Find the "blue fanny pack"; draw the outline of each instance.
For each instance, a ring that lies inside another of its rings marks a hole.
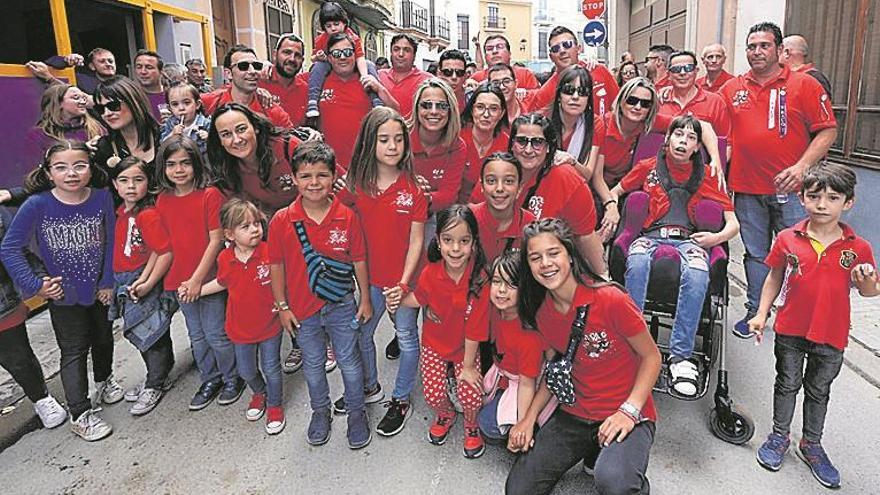
[[[352,263],[341,262],[320,254],[313,247],[309,241],[303,222],[294,222],[295,229],[300,241],[307,268],[309,288],[315,295],[324,300],[333,303],[341,302],[345,297],[353,291],[353,285],[354,267]]]

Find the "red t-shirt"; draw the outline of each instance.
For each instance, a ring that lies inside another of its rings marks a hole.
[[[325,142],[333,148],[336,154],[337,163],[344,169],[348,169],[353,153],[362,120],[372,108],[372,103],[364,90],[355,74],[347,81],[339,77],[335,72],[331,72],[325,80],[319,103],[321,114],[321,126]]]
[[[254,203],[269,219],[278,210],[289,205],[297,196],[298,192],[293,180],[293,174],[291,166],[285,157],[288,156],[292,157],[300,141],[295,137],[291,136],[288,142],[287,154],[285,154],[285,140],[280,137],[271,138],[270,143],[275,161],[270,171],[268,186],[263,186],[257,168],[249,168],[243,165],[238,164],[242,185],[241,197]],[[232,195],[231,191],[223,191],[228,195]]]
[[[510,248],[519,248],[523,236],[522,231],[524,226],[535,220],[535,216],[530,212],[520,208],[516,208],[510,224],[502,233],[498,231],[499,223],[491,213],[489,206],[484,202],[470,205],[478,224],[480,242],[488,263],[503,253],[510,239],[513,239]]]
[[[271,286],[268,246],[267,242],[261,242],[246,263],[242,263],[235,255],[233,245],[225,249],[218,256],[217,282],[227,289],[228,295],[226,307],[226,332],[230,340],[236,344],[250,344],[262,342],[279,334],[281,329],[277,314],[273,312],[274,301]]]
[[[842,223],[842,237],[825,248],[821,255],[817,253],[807,232],[808,220],[803,220],[793,227],[784,230],[778,234],[768,255],[764,262],[773,269],[786,264],[786,277],[781,296],[782,304],[776,317],[775,330],[778,334],[803,337],[814,343],[830,345],[842,351],[846,346],[850,329],[850,303],[851,269],[864,262],[876,266],[870,244],[860,237],[848,226]]]
[[[392,68],[384,69],[378,71],[378,78],[381,84],[387,89],[394,99],[398,102],[400,115],[405,119],[410,119],[413,112],[414,96],[418,87],[425,81],[433,77],[431,74],[414,67],[411,71],[397,81],[395,79],[395,74]]]
[[[273,105],[269,107],[264,107],[257,96],[253,95],[249,104],[247,105],[250,109],[267,117],[270,122],[277,127],[288,128],[292,128],[293,124],[289,115],[280,105]],[[227,86],[216,90],[210,93],[200,95],[204,110],[206,115],[211,116],[217,108],[225,104],[232,102],[231,86]]]
[[[363,226],[364,237],[369,248],[367,256],[370,284],[381,288],[395,286],[401,279],[410,242],[410,232],[413,223],[424,223],[427,218],[427,202],[420,188],[402,172],[396,182],[383,192],[373,196],[365,193],[358,188],[354,196],[343,191],[340,198],[348,204],[353,204]]]
[[[725,137],[729,135],[731,130],[730,114],[724,100],[717,94],[705,91],[698,86],[696,95],[683,108],[672,96],[672,91],[664,92],[664,97],[661,97],[661,105],[658,113],[667,116],[670,120],[682,115],[692,115],[699,119],[710,123],[719,137]]]
[[[613,188],[632,167],[632,157],[641,133],[634,134],[628,138],[624,138],[616,123],[613,111],[604,116],[605,140],[600,152],[604,157],[603,177],[609,188]],[[652,130],[667,129],[671,121],[670,116],[658,114],[655,119]]]
[[[461,196],[466,191],[472,191],[480,186],[480,176],[483,160],[487,156],[495,152],[500,152],[507,151],[509,136],[507,132],[501,131],[493,140],[485,154],[481,156],[473,140],[473,129],[471,125],[461,130],[460,136],[466,145],[467,149],[466,169],[463,176],[461,189],[458,201],[460,203],[466,203],[468,199]]]
[[[526,207],[537,219],[555,217],[565,220],[576,236],[593,234],[597,222],[596,211],[591,191],[582,177],[571,165],[553,165],[546,174]],[[535,176],[524,183],[518,200],[521,204],[529,190],[535,182]]]
[[[307,103],[308,81],[309,73],[301,73],[295,76],[289,85],[283,82],[277,70],[273,70],[271,79],[267,80],[261,79],[259,83],[260,87],[265,89],[280,99],[280,106],[288,115],[292,123],[292,127],[301,126],[304,122]]]
[[[316,296],[309,287],[307,266],[302,251],[302,246],[295,230],[295,222],[303,222],[309,242],[317,253],[338,261],[352,263],[366,260],[366,248],[361,222],[352,210],[334,198],[326,217],[319,224],[307,216],[299,198],[288,207],[279,210],[270,222],[268,238],[269,260],[271,264],[283,264],[285,269],[287,300],[295,317],[301,321],[318,312],[324,305],[325,301]]]
[[[672,87],[672,83],[669,71],[661,79],[653,83],[654,87],[658,91],[663,88],[668,87]]]
[[[417,131],[413,130],[410,135],[410,139],[413,156],[413,166],[416,174],[425,177],[432,188],[432,202],[429,209],[433,212],[439,211],[453,204],[457,201],[464,173],[468,166],[468,151],[464,140],[458,137],[448,149],[436,148],[429,153],[423,146],[418,136]]]
[[[721,71],[713,83],[709,84],[705,75],[700,77],[696,80],[696,86],[706,91],[717,93],[724,84],[734,76],[722,69]]]
[[[616,287],[610,285],[594,289],[578,284],[570,310],[565,313],[557,312],[549,295],[536,313],[538,330],[547,346],[560,353],[566,352],[572,323],[575,317],[577,307],[586,304],[591,305],[582,342],[578,347],[572,372],[576,401],[572,406],[560,406],[568,413],[593,421],[603,421],[616,412],[619,406],[627,400],[635,384],[640,359],[626,339],[648,331],[641,313],[627,294]],[[658,420],[653,400],[650,394],[641,409],[641,415],[652,421]]]
[[[180,284],[190,278],[199,264],[209,243],[209,232],[220,229],[219,211],[226,198],[219,190],[213,187],[198,189],[184,196],[177,196],[172,192],[163,192],[157,197],[156,208],[169,235],[173,257],[173,261],[164,279],[164,289],[176,291]],[[213,276],[215,265],[205,278],[206,282]]]
[[[473,341],[488,341],[489,286],[485,283],[477,297],[468,295],[469,283],[473,262],[468,268],[458,282],[453,281],[446,272],[443,260],[427,265],[421,273],[414,291],[414,295],[421,306],[429,306],[441,321],[437,324],[426,317],[423,322],[422,335],[422,345],[429,347],[438,353],[445,360],[458,363],[464,359],[464,347],[466,338]]]
[[[491,311],[490,319],[491,333],[495,341],[497,354],[502,358],[496,364],[503,370],[514,375],[520,375],[536,379],[542,370],[544,344],[540,334],[533,330],[527,330],[523,328],[519,319],[505,320],[501,319],[497,311]]]
[[[619,183],[626,193],[640,189],[649,195],[649,210],[644,225],[645,229],[662,217],[669,211],[670,205],[667,194],[660,183],[656,169],[657,157],[649,157],[638,162],[628,174]],[[734,211],[734,206],[729,196],[718,187],[717,181],[711,177],[711,169],[708,165],[704,165],[704,178],[696,192],[691,197],[688,203],[688,211],[689,217],[694,223],[696,204],[701,200],[710,200],[719,203],[724,211]],[[682,165],[667,161],[667,166],[672,179],[681,184],[686,183],[690,176],[692,168],[690,163]]]
[[[604,120],[602,117],[594,114],[593,119],[593,127],[592,146],[598,147],[601,150],[605,142],[605,138],[606,132]],[[574,135],[574,129],[567,135],[560,136],[560,150],[567,150],[571,143],[571,139]],[[585,156],[589,157],[589,152]]]
[[[135,271],[147,263],[152,251],[162,255],[171,249],[168,237],[159,215],[155,209],[149,208],[133,216],[131,211],[125,212],[124,205],[117,208],[117,220],[115,226],[113,264],[113,271],[118,273]]]
[[[527,68],[518,66],[512,66],[518,89],[536,89],[541,86],[539,82],[532,71]],[[474,73],[471,78],[478,82],[482,82],[488,78],[488,69],[484,69]]]
[[[363,49],[361,40],[357,34],[350,28],[346,27],[344,33],[353,39],[354,45],[355,57],[357,58],[365,56]],[[313,47],[313,54],[319,50],[324,51],[326,55],[328,49],[327,44],[330,36],[327,32],[323,32],[314,40]]]
[[[612,104],[619,92],[619,87],[614,77],[604,65],[597,64],[590,72],[593,83],[593,111],[595,115],[601,116],[611,112]],[[532,109],[548,114],[555,98],[559,78],[558,71],[550,77],[536,94],[530,105]],[[582,66],[586,65],[582,62],[578,62]]]
[[[729,109],[734,132],[733,137],[729,179],[730,188],[736,192],[752,194],[774,194],[776,189],[773,180],[778,173],[796,163],[807,149],[811,141],[811,135],[825,129],[837,126],[830,99],[820,84],[809,75],[791,72],[787,66],[783,66],[779,76],[763,85],[758,84],[750,71],[727,82],[719,92]]]

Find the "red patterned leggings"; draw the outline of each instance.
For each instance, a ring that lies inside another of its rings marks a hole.
[[[420,364],[423,382],[425,400],[428,405],[438,413],[444,413],[455,412],[447,396],[447,373],[448,361],[430,347],[423,345],[421,351]],[[482,394],[467,383],[458,381],[457,386],[457,398],[464,412],[465,419],[468,423],[476,421],[478,411],[482,406]],[[462,362],[453,363],[455,376],[459,375],[463,366]],[[477,369],[479,369],[479,356],[477,356]]]

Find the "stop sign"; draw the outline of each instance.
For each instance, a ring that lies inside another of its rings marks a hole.
[[[604,0],[583,0],[582,5],[582,9],[583,13],[588,19],[592,19],[601,17],[605,12],[606,6]]]

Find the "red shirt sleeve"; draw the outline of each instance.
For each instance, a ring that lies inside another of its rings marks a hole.
[[[226,248],[218,254],[217,263],[217,268],[216,281],[223,287],[228,287],[230,273],[229,264],[228,262],[231,248]]]
[[[667,114],[662,114],[658,112],[653,123],[652,131],[665,133],[674,118],[671,115]]]
[[[519,69],[515,75],[520,77],[518,78],[517,87],[528,90],[532,89],[536,89],[540,87],[540,83],[539,82],[532,71],[526,68],[520,68],[516,68]]]
[[[785,263],[785,254],[784,249],[785,237],[786,231],[777,236],[772,245],[770,251],[764,261],[767,266],[771,268],[777,268]]]
[[[326,32],[322,32],[314,41],[313,46],[313,50],[312,54],[314,55],[318,50],[322,51],[327,52],[327,42],[330,36]]]
[[[707,165],[704,172],[704,179],[699,190],[700,196],[704,199],[713,201],[719,203],[724,211],[734,211],[734,206],[729,196],[724,192],[719,189],[718,183],[715,177],[711,177],[711,168]]]
[[[423,193],[422,195],[420,188],[413,193],[413,207],[412,214],[413,222],[423,223],[427,221],[428,215],[428,203]]]
[[[219,212],[226,199],[218,189],[214,187],[208,187],[205,192],[204,205],[206,209],[207,225],[208,231],[217,230],[221,228],[220,221],[220,216]]]
[[[212,92],[200,95],[200,98],[205,114],[209,116],[212,115],[215,110],[221,94],[224,90],[223,87]]]
[[[349,254],[353,262],[366,261],[366,246],[362,226],[359,217],[353,212],[351,212],[352,220],[350,226],[350,236],[351,234],[349,249],[350,250]]]
[[[592,194],[588,186],[581,180],[578,187],[574,190],[560,212],[560,217],[571,220],[569,223],[572,230],[576,235],[588,235],[594,233],[597,220],[596,210]]]
[[[273,125],[287,129],[291,128],[293,127],[293,123],[287,112],[279,105],[274,105],[266,109],[266,115]]]
[[[601,154],[601,149],[605,144],[606,130],[603,118],[594,114],[593,123],[593,140],[592,145],[598,147]]]
[[[268,253],[270,264],[282,264],[284,260],[283,231],[285,222],[283,217],[285,216],[286,209],[282,209],[275,214],[269,223],[268,232]]]
[[[632,337],[647,331],[647,325],[641,312],[627,293],[613,286],[601,290],[605,291],[609,297],[605,304],[612,324],[617,332],[627,338]]]
[[[653,169],[654,163],[654,158],[648,158],[639,161],[621,180],[619,183],[625,192],[630,192],[641,188],[645,181],[649,173]]]
[[[480,342],[489,340],[489,312],[490,300],[488,283],[481,288],[478,298],[471,296],[470,305],[471,305],[470,312],[465,323],[465,337],[470,340]]]
[[[540,374],[543,362],[543,342],[540,337],[536,332],[529,330],[524,330],[526,337],[522,339],[517,347],[517,361],[519,365],[520,374],[532,378],[536,378]]]
[[[805,76],[803,85],[797,95],[800,100],[800,107],[804,114],[811,133],[815,133],[828,128],[838,127],[832,110],[830,98],[824,90],[820,83],[810,76]]]
[[[552,105],[555,95],[559,77],[557,71],[545,82],[543,86],[535,92],[530,101],[530,111],[541,111],[546,108],[548,108]]]
[[[154,208],[149,208],[139,213],[136,218],[136,222],[146,245],[152,251],[160,255],[171,251],[171,245],[170,238],[158,212]]]
[[[419,274],[417,283],[413,290],[413,294],[420,306],[423,306],[427,304],[430,298],[431,289],[430,288],[432,280],[431,272],[433,267],[430,265]]]

